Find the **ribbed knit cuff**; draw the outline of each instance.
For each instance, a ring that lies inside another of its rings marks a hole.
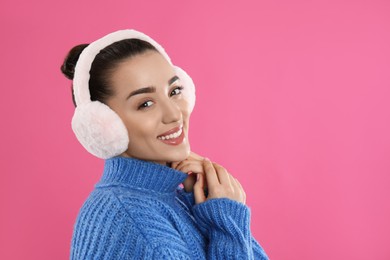
[[[234,237],[240,237],[244,236],[244,240],[250,238],[250,209],[243,204],[227,198],[220,198],[218,199],[210,199],[205,202],[198,204],[193,207],[193,211],[195,218],[202,229],[205,230],[208,236],[221,232]]]

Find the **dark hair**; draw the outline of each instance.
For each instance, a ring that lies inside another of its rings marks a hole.
[[[149,50],[158,51],[151,43],[142,40],[133,38],[134,39],[127,39],[116,42],[102,49],[95,58],[91,66],[89,84],[89,89],[92,101],[97,100],[104,103],[107,98],[113,94],[113,92],[109,85],[109,79],[110,75],[117,65],[125,59],[133,56],[141,54]],[[62,73],[69,79],[73,80],[75,67],[81,53],[89,44],[80,44],[71,49],[65,59],[61,67]],[[72,87],[72,95],[73,103],[76,105],[73,93],[73,85]]]

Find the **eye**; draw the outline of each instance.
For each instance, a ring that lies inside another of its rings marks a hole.
[[[181,86],[177,87],[171,91],[170,96],[178,95],[182,93],[183,88],[184,87]]]
[[[138,108],[139,110],[147,108],[153,105],[153,101],[149,101],[151,100],[147,101],[141,104]]]

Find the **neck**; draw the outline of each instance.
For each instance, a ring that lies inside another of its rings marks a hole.
[[[157,163],[141,160],[135,158],[121,157],[114,157],[105,161],[104,173],[98,186],[115,185],[123,185],[156,192],[172,192],[189,176],[184,173]]]
[[[121,157],[137,159],[137,160],[141,160],[149,162],[151,162],[166,166],[171,168],[172,162],[160,161],[147,160],[140,158],[133,157],[128,154],[127,152],[122,152],[124,153],[120,154]]]

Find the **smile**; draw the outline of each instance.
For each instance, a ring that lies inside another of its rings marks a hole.
[[[176,132],[169,135],[161,136],[158,137],[158,139],[164,140],[176,138],[180,136],[182,132],[182,128],[180,128],[179,131]]]
[[[176,128],[169,131],[164,135],[161,135],[157,137],[158,139],[167,144],[172,145],[177,145],[183,142],[184,136],[183,129],[181,126],[180,128]],[[172,131],[176,131],[174,132],[172,134]]]

